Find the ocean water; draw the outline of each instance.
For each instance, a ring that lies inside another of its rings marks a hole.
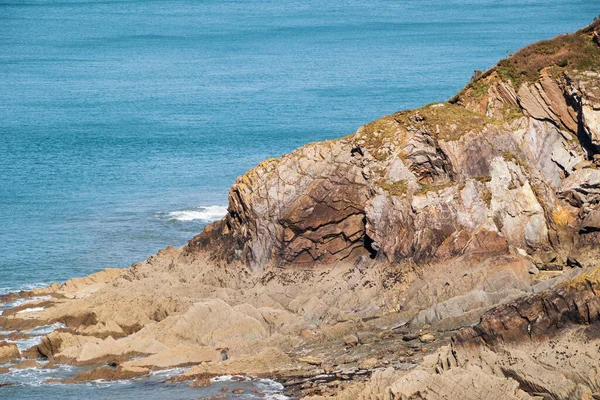
[[[447,99],[467,83],[474,69],[485,69],[527,43],[577,29],[591,22],[600,12],[598,0],[447,0],[363,0],[286,2],[273,0],[56,0],[0,0],[0,292],[32,287],[87,274],[106,267],[126,267],[168,245],[181,246],[209,222],[224,215],[228,189],[236,177],[265,158],[278,156],[308,142],[333,138],[354,132],[362,124],[395,111]],[[172,388],[167,396],[153,379],[116,386],[104,384],[76,386],[18,386],[0,389],[0,398],[30,399],[87,398],[193,398],[188,389]]]

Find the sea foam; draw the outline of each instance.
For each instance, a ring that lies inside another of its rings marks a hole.
[[[200,220],[210,222],[218,220],[222,218],[227,212],[227,207],[223,206],[207,206],[205,207],[201,207],[195,210],[185,210],[169,212],[168,214],[169,220],[186,221]]]
[[[34,307],[32,308],[28,308],[17,312],[17,314],[25,313],[29,313],[42,311],[46,308],[42,307]]]

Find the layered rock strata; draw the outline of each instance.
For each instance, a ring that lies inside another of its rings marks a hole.
[[[230,190],[228,213],[180,249],[169,248],[125,270],[109,270],[19,295],[23,297],[50,296],[6,311],[0,317],[0,330],[24,330],[60,323],[61,327],[22,355],[58,363],[99,366],[71,380],[128,378],[171,367],[192,366],[181,379],[204,380],[212,374],[239,373],[286,378],[298,395],[337,393],[340,398],[498,398],[592,398],[597,392],[595,355],[599,342],[593,331],[599,317],[595,276],[600,228],[600,48],[596,39],[599,21],[583,30],[529,46],[478,77],[450,101],[389,115],[362,127],[354,134],[337,140],[310,144],[278,159],[267,160],[239,178]]]

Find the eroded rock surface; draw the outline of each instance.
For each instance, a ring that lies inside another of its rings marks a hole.
[[[347,399],[593,398],[599,391],[597,373],[599,336],[595,333],[600,307],[596,277],[600,232],[600,49],[594,40],[599,21],[579,32],[527,47],[477,78],[452,100],[390,115],[361,127],[355,134],[336,140],[310,144],[278,159],[267,160],[239,178],[230,190],[228,213],[179,249],[169,247],[125,270],[111,269],[19,295],[33,300],[0,315],[0,330],[25,330],[57,323],[60,327],[22,355],[28,358],[44,358],[56,363],[97,366],[68,380],[123,379],[148,374],[151,370],[192,366],[180,379],[204,383],[216,373],[279,377],[297,396],[332,395]],[[13,345],[1,344],[0,360],[12,361],[20,356]]]

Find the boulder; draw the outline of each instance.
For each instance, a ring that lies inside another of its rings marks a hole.
[[[359,344],[359,339],[356,335],[350,334],[352,335],[348,335],[344,336],[344,342],[346,345],[351,347],[356,346]]]
[[[419,336],[419,340],[423,343],[429,343],[435,341],[435,337],[434,335],[429,333],[426,333]]]
[[[20,358],[21,356],[18,348],[15,343],[4,342],[0,342],[0,363],[4,363],[12,361]]]

